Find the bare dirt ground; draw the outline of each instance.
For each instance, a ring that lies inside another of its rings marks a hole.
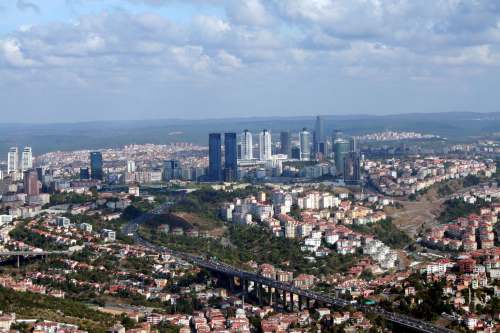
[[[406,255],[399,250],[398,250],[397,254],[400,259],[401,259],[403,267],[408,267],[412,260],[408,259]]]
[[[126,313],[127,313],[126,311],[122,311],[105,308],[103,308],[98,310],[99,311],[112,314],[115,315],[119,315],[125,312]]]
[[[416,202],[404,201],[398,201],[405,208],[398,210],[395,209],[387,211],[388,216],[394,217],[394,224],[400,229],[404,231],[412,237],[422,229],[425,229],[433,226],[437,224],[436,219],[445,208],[443,199],[431,202],[427,201]]]
[[[451,321],[444,318],[440,317],[441,318],[434,323],[437,325],[443,327],[447,327],[451,322]]]

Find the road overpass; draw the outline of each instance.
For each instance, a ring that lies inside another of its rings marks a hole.
[[[298,296],[298,308],[302,309],[302,301],[305,300],[306,307],[309,308],[311,301],[315,301],[316,307],[319,303],[330,304],[342,307],[349,305],[353,306],[355,309],[366,312],[373,312],[379,315],[384,315],[386,319],[398,325],[417,331],[425,333],[451,333],[455,331],[420,320],[399,314],[393,313],[363,305],[352,305],[349,301],[305,289],[262,276],[258,274],[245,271],[215,260],[206,260],[202,258],[172,250],[165,247],[153,244],[140,237],[137,232],[138,227],[161,210],[165,209],[166,205],[163,206],[148,213],[130,222],[123,228],[123,232],[132,236],[139,245],[153,249],[162,252],[168,252],[177,257],[190,261],[199,266],[220,274],[228,276],[232,282],[234,277],[239,278],[245,294],[248,300],[248,285],[249,281],[253,281],[256,286],[256,293],[259,300],[259,304],[263,306],[263,290],[264,286],[268,287],[269,304],[273,303],[276,310],[278,309],[278,301],[281,293],[283,297],[283,307],[286,308],[286,294],[289,293],[290,297],[290,301],[288,305],[291,312],[295,310],[294,295]],[[274,288],[274,293],[270,292]]]
[[[69,255],[73,253],[72,251],[16,251],[12,252],[0,252],[0,256],[2,257],[9,256],[17,256],[17,266],[19,269],[20,265],[20,256],[37,256],[41,255],[42,256],[46,255],[57,254],[61,255],[62,254]]]

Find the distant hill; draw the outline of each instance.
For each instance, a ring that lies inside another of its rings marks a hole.
[[[186,119],[168,119],[133,121],[114,121],[67,123],[35,124],[28,123],[0,124],[0,157],[4,159],[13,142],[20,142],[20,147],[31,146],[36,156],[51,151],[60,150],[64,151],[82,149],[114,148],[133,143],[141,144],[150,143],[192,142],[201,145],[207,145],[207,133],[212,132],[234,132],[241,133],[245,128],[256,135],[265,128],[273,133],[277,142],[279,131],[289,130],[296,134],[304,127],[313,132],[316,116],[302,116],[300,117],[262,117],[207,119],[190,120]],[[442,113],[419,113],[388,115],[382,116],[358,114],[354,115],[325,115],[327,132],[331,133],[334,129],[340,129],[347,135],[361,135],[382,132],[388,129],[398,132],[411,131],[427,134],[434,134],[456,140],[470,136],[481,136],[497,132],[500,127],[500,113],[444,112]],[[294,140],[298,140],[298,135],[294,134]],[[179,134],[169,134],[169,133],[182,132]]]

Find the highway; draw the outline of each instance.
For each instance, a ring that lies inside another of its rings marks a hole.
[[[140,225],[153,216],[167,207],[166,204],[132,221],[123,228],[123,232],[134,237],[138,245],[150,248],[160,252],[168,252],[175,256],[192,262],[200,267],[203,267],[214,272],[218,272],[230,276],[238,277],[247,281],[252,281],[257,284],[270,286],[270,287],[298,295],[307,299],[343,307],[349,305],[353,306],[355,309],[366,312],[373,312],[379,315],[384,315],[387,320],[402,326],[421,332],[450,333],[455,331],[423,321],[419,320],[403,315],[393,313],[363,305],[353,305],[348,301],[309,290],[296,287],[287,283],[264,277],[255,273],[245,271],[215,260],[205,260],[199,257],[171,250],[165,247],[153,244],[142,238],[137,234],[137,230]]]

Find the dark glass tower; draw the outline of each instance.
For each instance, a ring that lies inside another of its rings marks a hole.
[[[343,140],[336,140],[334,144],[335,162],[337,169],[337,171],[343,174],[344,172],[344,157],[349,154],[349,144],[347,141]]]
[[[181,178],[180,160],[169,160],[163,162],[163,176],[164,180]]]
[[[80,180],[88,180],[90,179],[90,175],[89,168],[87,167],[81,167],[80,170]]]
[[[324,119],[324,116],[317,116],[313,140],[314,147],[313,148],[316,158],[319,152],[320,153],[324,156],[323,157],[327,156],[328,153],[327,148],[326,131],[326,127]]]
[[[94,180],[103,180],[103,167],[102,156],[101,152],[91,152],[90,154],[91,174],[91,179]]]
[[[222,181],[222,163],[221,140],[221,133],[209,133],[209,167],[210,177],[212,181]]]
[[[225,142],[224,140],[225,148],[225,166],[224,164],[225,170],[224,172],[225,176],[225,181],[230,182],[234,182],[237,178],[237,160],[238,152],[237,150],[238,146],[236,133],[225,133]]]
[[[292,147],[291,140],[291,133],[288,129],[287,131],[282,131],[280,134],[281,148],[281,152],[282,154],[286,154],[288,158],[291,158],[291,151]]]

